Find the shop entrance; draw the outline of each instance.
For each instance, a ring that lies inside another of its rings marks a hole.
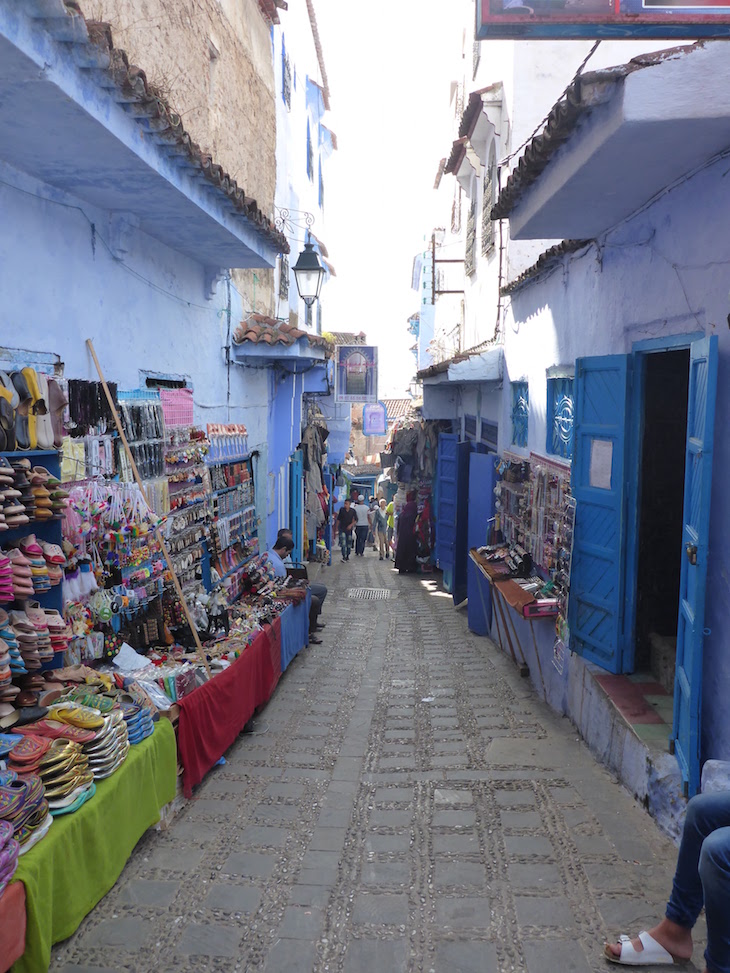
[[[688,794],[694,794],[699,786],[705,592],[708,562],[715,401],[718,359],[718,336],[679,335],[635,343],[632,354],[581,358],[576,361],[574,449],[571,479],[576,510],[568,617],[571,649],[611,674],[636,674],[645,666],[655,666],[669,696],[657,691],[672,722],[670,739]],[[634,681],[617,681],[624,687],[628,709],[634,708],[637,687]],[[676,654],[671,652],[676,624]]]
[[[681,563],[681,550],[689,371],[689,349],[680,349],[644,355],[643,410],[643,434],[641,444],[638,507],[638,565],[636,590],[635,671],[649,674],[672,696],[674,688]]]

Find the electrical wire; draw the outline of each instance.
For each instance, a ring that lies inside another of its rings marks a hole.
[[[570,88],[576,81],[582,72],[588,61],[593,55],[601,43],[601,40],[597,40],[579,66],[569,83],[554,104],[558,104],[567,93]],[[528,137],[518,148],[514,150],[501,161],[500,165],[505,165],[527,145],[547,123],[550,113],[548,113],[538,124],[531,134]]]

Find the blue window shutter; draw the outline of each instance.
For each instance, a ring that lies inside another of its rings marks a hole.
[[[547,437],[546,448],[549,453],[568,459],[572,458],[574,437],[574,380],[570,378],[554,378],[548,380],[547,427]]]
[[[569,602],[570,648],[610,672],[619,673],[634,661],[631,647],[627,646],[623,629],[626,531],[625,500],[626,425],[629,412],[630,362],[626,355],[578,359],[576,364],[575,393],[575,453],[572,470],[572,492],[577,502]]]
[[[685,473],[681,572],[672,738],[675,752],[689,797],[698,791],[700,776],[700,726],[705,594],[707,571],[715,403],[718,361],[718,337],[712,336],[692,343],[690,347],[690,363]]]
[[[306,153],[307,151],[306,168],[308,179],[313,180],[314,174],[313,151],[310,124],[309,119],[307,122],[307,136]]]
[[[512,409],[511,413],[512,427],[512,444],[525,449],[528,443],[529,399],[529,386],[527,382],[512,382],[511,386],[512,394]]]

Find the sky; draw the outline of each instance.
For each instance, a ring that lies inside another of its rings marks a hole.
[[[416,339],[408,332],[407,318],[419,309],[418,293],[411,288],[413,259],[425,246],[437,217],[433,187],[440,159],[449,154],[454,133],[449,104],[453,65],[461,54],[463,25],[457,12],[462,5],[444,0],[314,0],[330,94],[331,109],[326,121],[337,136],[338,146],[325,173],[326,245],[337,276],[329,280],[322,295],[323,331],[365,332],[368,342],[379,346],[379,397],[404,397],[417,366],[410,348]]]

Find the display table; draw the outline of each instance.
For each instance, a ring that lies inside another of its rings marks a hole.
[[[311,591],[307,589],[305,598],[297,603],[289,604],[281,615],[281,672],[283,673],[296,655],[309,643],[309,614],[311,606]]]
[[[523,676],[529,675],[529,670],[510,609],[514,611],[519,619],[528,621],[534,644],[538,667],[541,668],[536,638],[533,626],[533,617],[526,613],[527,606],[535,605],[536,599],[532,594],[526,591],[512,579],[504,579],[504,571],[500,566],[487,561],[474,549],[470,549],[469,556],[480,572],[490,584],[496,609],[494,616],[500,648],[505,651],[503,640],[503,630],[513,660]],[[555,617],[557,612],[550,611],[541,617]],[[515,645],[522,660],[517,657]],[[484,606],[485,616],[488,609]]]
[[[183,770],[183,786],[185,797],[190,798],[193,790],[233,743],[256,710],[269,699],[281,673],[281,617],[277,617],[272,625],[257,634],[253,641],[231,665],[178,701],[179,710],[178,731],[178,751]]]
[[[15,880],[25,885],[27,923],[25,952],[12,968],[12,973],[39,973],[49,968],[52,944],[71,936],[82,920],[114,885],[139,839],[148,828],[159,820],[159,810],[175,796],[177,766],[174,729],[168,719],[159,719],[152,736],[131,748],[126,761],[110,778],[98,781],[94,797],[74,813],[56,818],[48,834],[33,848],[20,858]]]

